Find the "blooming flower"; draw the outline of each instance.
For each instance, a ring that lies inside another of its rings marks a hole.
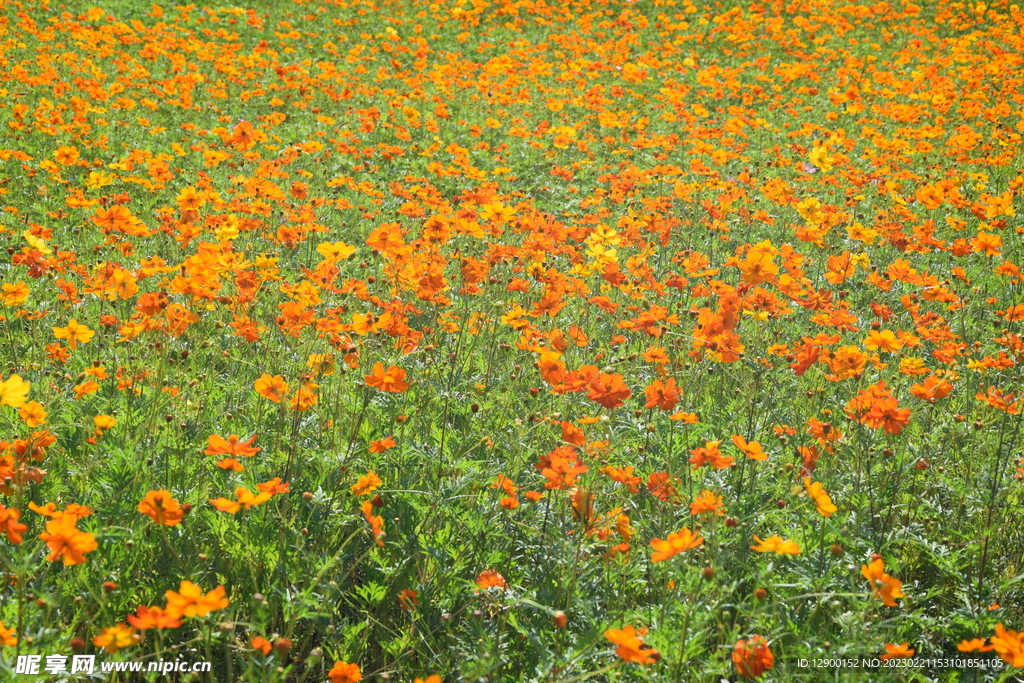
[[[257,438],[255,434],[243,442],[237,434],[230,434],[227,439],[215,434],[208,436],[208,447],[203,451],[207,455],[223,455],[251,457],[257,454],[262,448],[253,446]]]
[[[52,328],[54,335],[57,339],[67,339],[70,350],[76,350],[78,343],[87,343],[95,336],[95,332],[84,325],[78,323],[76,319],[71,319],[64,328],[60,328],[56,327]]]
[[[26,382],[18,375],[12,375],[5,380],[0,381],[0,405],[6,405],[15,408],[22,408],[25,404],[27,396],[30,390],[30,384]]]
[[[166,614],[175,619],[183,617],[201,617],[218,610],[226,608],[229,604],[229,599],[225,597],[225,589],[222,585],[204,594],[201,587],[187,580],[181,582],[178,591],[166,590],[165,595],[167,601]]]
[[[14,628],[6,628],[3,622],[0,620],[0,646],[11,647],[15,647],[18,642],[18,638],[14,636],[16,632]]]
[[[747,640],[741,639],[736,642],[733,648],[732,659],[739,674],[744,677],[753,678],[760,677],[766,670],[773,669],[774,657],[765,638],[759,635],[755,635]]]
[[[357,664],[339,661],[334,664],[332,668],[328,673],[328,677],[331,683],[356,683],[362,680],[360,668]]]
[[[172,615],[170,613],[159,607],[140,606],[134,615],[128,615],[127,620],[134,627],[139,630],[171,628],[177,628],[181,626],[182,622],[180,618]]]
[[[98,544],[92,534],[77,529],[76,525],[78,518],[73,514],[60,513],[46,525],[46,531],[40,535],[40,539],[46,542],[51,552],[47,559],[51,561],[61,559],[64,565],[69,566],[81,564],[86,561],[85,555],[97,548]]]
[[[266,491],[262,491],[258,494],[254,494],[244,487],[237,487],[234,492],[236,499],[235,501],[222,497],[215,499],[211,499],[209,502],[220,511],[234,514],[241,510],[246,510],[264,503],[272,498],[274,494]]]
[[[373,367],[371,374],[365,375],[364,380],[366,384],[385,392],[396,393],[404,392],[409,386],[408,382],[404,381],[406,376],[406,371],[396,366],[391,366],[385,370],[383,364],[378,361]]]
[[[35,428],[45,424],[48,414],[44,407],[36,401],[28,401],[23,405],[19,411],[19,416],[28,428]]]
[[[665,540],[655,538],[651,540],[650,545],[655,551],[650,559],[654,562],[660,562],[671,558],[680,553],[700,546],[704,540],[700,534],[692,532],[689,528],[683,528],[678,532],[670,533]]]
[[[504,590],[507,586],[505,578],[497,571],[493,569],[488,569],[481,572],[477,577],[476,582],[479,588],[476,592],[496,587]]]
[[[793,540],[784,540],[779,536],[775,535],[763,540],[755,534],[753,538],[758,543],[749,547],[754,550],[761,552],[774,552],[779,554],[798,555],[801,551],[799,547]]]
[[[666,381],[656,380],[645,389],[645,394],[647,401],[645,404],[645,408],[651,409],[656,407],[664,411],[672,411],[678,402],[680,397],[680,393],[678,387],[674,378],[670,378]]]
[[[633,626],[627,626],[622,629],[608,629],[604,634],[607,639],[618,646],[615,651],[621,658],[627,662],[642,664],[652,664],[660,660],[660,653],[656,650],[645,644]]]
[[[115,653],[124,648],[136,644],[140,638],[135,628],[122,624],[118,624],[103,629],[100,635],[96,636],[92,639],[93,644],[104,649],[107,653]]]
[[[1012,666],[1019,668],[1024,668],[1024,633],[1006,629],[1000,623],[995,626],[995,634],[991,639],[992,646],[1003,661]]]
[[[719,448],[721,441],[707,441],[704,446],[695,448],[690,451],[692,457],[688,461],[693,464],[693,469],[698,469],[706,463],[716,469],[727,469],[733,465],[734,459],[730,456],[726,456],[722,454]]]
[[[263,374],[254,384],[254,388],[258,394],[265,398],[274,402],[280,402],[289,390],[289,386],[282,376],[276,375]]]
[[[599,373],[588,383],[588,399],[592,400],[609,409],[621,406],[631,395],[631,390],[625,384],[621,374]]]
[[[351,486],[352,493],[357,496],[367,495],[371,493],[381,486],[383,482],[376,473],[371,470],[367,474],[360,477],[356,483]]]
[[[184,517],[185,513],[177,500],[172,497],[170,491],[164,490],[150,490],[138,505],[137,510],[151,518],[156,524],[170,526],[177,526]]]
[[[901,644],[896,644],[886,643],[884,647],[886,651],[881,657],[882,660],[896,659],[901,658],[907,658],[912,657],[915,653],[915,649],[909,647],[909,642],[905,642]]]
[[[831,499],[821,483],[811,481],[810,477],[805,477],[804,482],[805,488],[817,507],[817,510],[822,516],[829,517],[839,509],[833,503]]]
[[[12,508],[7,508],[0,504],[0,532],[5,533],[8,541],[13,544],[19,544],[23,542],[23,532],[27,531],[28,526],[18,521],[21,513],[18,509]]]
[[[709,490],[702,490],[690,505],[691,515],[697,515],[705,512],[720,515],[724,515],[722,497]]]
[[[887,606],[896,606],[896,598],[906,597],[902,592],[902,582],[884,572],[884,563],[881,558],[877,558],[868,565],[862,565],[862,574],[871,586],[871,593],[881,598]]]

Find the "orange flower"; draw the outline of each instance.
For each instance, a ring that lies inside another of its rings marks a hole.
[[[360,668],[357,664],[338,661],[327,674],[331,683],[356,683],[362,680]]]
[[[773,668],[774,657],[765,638],[759,635],[754,635],[748,640],[739,639],[734,646],[732,654],[732,660],[741,676],[752,678],[758,677],[768,670]]]
[[[577,446],[583,446],[586,442],[585,432],[580,428],[567,421],[561,421],[560,424],[562,431],[561,439],[567,443]]]
[[[959,652],[985,652],[993,650],[994,646],[986,642],[986,639],[979,638],[975,638],[970,640],[964,640],[956,646]]]
[[[762,445],[756,441],[747,442],[745,438],[739,435],[733,435],[731,438],[732,443],[745,455],[750,458],[757,461],[763,461],[768,458],[768,454],[764,453],[762,449]]]
[[[497,571],[493,569],[488,569],[481,572],[477,577],[476,582],[479,588],[475,592],[479,593],[482,590],[488,590],[496,587],[503,590],[507,588],[507,584],[505,578]]]
[[[642,483],[642,479],[634,474],[634,467],[630,466],[620,469],[610,466],[605,466],[599,470],[608,476],[612,480],[626,485],[631,493],[637,493],[639,490],[638,486]]]
[[[680,397],[680,393],[674,378],[670,378],[666,381],[656,380],[645,389],[645,393],[647,401],[644,407],[650,409],[656,407],[664,411],[670,411],[674,409],[678,402]]]
[[[904,344],[891,330],[871,330],[863,343],[865,347],[870,351],[880,350],[888,352],[895,352],[902,348]]]
[[[899,645],[887,643],[884,645],[886,653],[881,656],[881,660],[886,660],[912,657],[915,653],[915,649],[909,647],[909,642],[905,642]]]
[[[75,399],[77,400],[82,398],[83,396],[95,393],[100,389],[99,384],[91,380],[90,380],[74,386],[73,390],[75,393]]]
[[[618,374],[598,373],[588,384],[588,398],[609,409],[623,405],[625,400],[631,396],[631,391],[624,383],[622,375]]]
[[[218,610],[226,608],[230,603],[225,596],[225,587],[222,585],[204,594],[201,587],[187,580],[181,582],[178,591],[166,590],[165,595],[167,601],[166,614],[173,619],[179,619],[183,617],[201,617]]]
[[[755,534],[753,538],[758,543],[749,547],[754,550],[760,552],[774,552],[779,554],[798,555],[801,551],[799,547],[793,540],[784,540],[779,536],[775,535],[763,540]]]
[[[909,423],[911,410],[907,409],[899,409],[896,397],[889,396],[877,399],[861,421],[868,426],[876,429],[882,427],[887,434],[899,434],[905,426]]]
[[[647,487],[650,493],[656,498],[679,506],[683,501],[678,492],[675,485],[677,480],[670,479],[666,472],[654,472],[649,475],[647,483]]]
[[[559,446],[548,453],[534,466],[549,480],[544,486],[549,489],[568,489],[575,483],[577,476],[589,471],[589,467],[583,464],[575,450],[572,446]]]
[[[621,658],[627,662],[642,664],[654,664],[660,659],[660,653],[643,642],[642,638],[637,633],[633,626],[627,626],[622,629],[608,629],[604,634],[607,639],[618,646],[615,651]]]
[[[8,541],[13,544],[19,544],[23,542],[23,538],[22,533],[28,530],[28,526],[18,521],[21,513],[18,509],[12,508],[7,508],[0,504],[0,532],[5,533]]]
[[[1005,629],[1000,622],[995,628],[995,634],[991,639],[992,647],[999,655],[1002,660],[1013,667],[1024,668],[1024,633]]]
[[[85,555],[97,548],[98,544],[92,534],[77,529],[76,524],[79,518],[72,514],[59,513],[52,521],[47,523],[45,532],[38,537],[46,542],[51,552],[47,559],[52,562],[60,558],[65,566],[70,566],[81,564],[86,561]]]
[[[254,636],[250,642],[250,647],[260,652],[264,655],[268,655],[271,651],[273,646],[270,642],[261,636]]]
[[[356,483],[351,486],[352,493],[357,496],[370,494],[382,485],[382,481],[375,472],[370,471],[365,475],[361,476]]]
[[[44,506],[38,506],[33,502],[29,502],[28,508],[40,515],[56,519],[62,516],[69,516],[78,519],[82,519],[94,513],[90,508],[76,504],[70,504],[62,511],[57,510],[55,503],[48,503]]]
[[[706,512],[718,515],[724,515],[722,497],[709,490],[702,490],[690,505],[691,515],[697,515]]]
[[[260,505],[272,498],[274,494],[267,492],[262,492],[258,494],[254,494],[243,487],[237,487],[234,492],[237,500],[233,501],[223,497],[216,499],[210,499],[210,503],[214,505],[218,510],[232,514]]]
[[[381,440],[373,441],[369,444],[369,451],[374,454],[383,452],[398,445],[393,436],[389,436]]]
[[[368,524],[370,525],[373,536],[377,545],[383,547],[384,543],[383,539],[386,535],[383,529],[383,517],[373,514],[373,501],[367,500],[362,503],[360,507]]]
[[[177,628],[181,626],[182,622],[180,618],[173,616],[163,609],[159,607],[155,607],[140,606],[135,615],[128,615],[127,620],[134,627],[139,630],[171,628]]]
[[[383,364],[379,361],[373,366],[372,373],[364,376],[364,380],[366,384],[385,392],[396,393],[400,393],[405,391],[409,387],[409,383],[404,380],[406,376],[406,371],[396,366],[391,366],[385,370]]]
[[[291,399],[289,405],[294,410],[302,412],[306,411],[318,404],[319,398],[315,391],[320,385],[310,381],[305,381],[297,390]]]
[[[398,595],[398,600],[400,608],[404,611],[411,611],[419,604],[417,591],[410,589],[402,589]]]
[[[18,638],[14,636],[16,632],[14,628],[6,628],[3,622],[0,620],[0,646],[11,647],[15,647],[18,642]]]
[[[107,653],[116,653],[121,649],[138,643],[140,637],[137,633],[135,628],[123,624],[119,624],[114,626],[103,629],[100,635],[96,636],[92,639],[93,644],[104,649]]]
[[[862,565],[862,574],[871,586],[871,594],[880,597],[887,606],[896,606],[896,598],[906,597],[902,592],[902,582],[884,572],[884,561],[879,557],[867,565]]]
[[[257,489],[262,492],[267,493],[273,496],[285,493],[290,492],[290,484],[286,482],[282,482],[280,477],[276,477],[266,482],[257,484]]]
[[[831,499],[821,483],[811,481],[810,477],[805,477],[804,482],[805,488],[817,507],[817,510],[822,516],[829,517],[839,509],[833,504]]]
[[[215,434],[208,436],[208,447],[203,451],[207,455],[223,455],[251,457],[258,453],[261,449],[260,447],[252,447],[258,437],[255,434],[246,441],[241,441],[237,434],[230,434],[227,439]]]
[[[28,401],[23,405],[19,411],[19,416],[26,426],[31,429],[45,424],[48,414],[44,407],[36,401]]]
[[[172,497],[170,491],[164,490],[150,490],[137,507],[138,511],[149,516],[155,523],[170,526],[177,526],[184,517],[185,513],[177,500]]]
[[[698,469],[705,464],[709,464],[716,469],[725,469],[731,467],[735,460],[730,456],[724,456],[719,449],[720,441],[707,441],[704,446],[695,448],[690,451],[692,457],[688,461],[693,464],[693,469]]]
[[[289,390],[289,386],[282,376],[276,375],[263,374],[254,384],[254,388],[258,394],[276,403],[282,400]]]
[[[655,538],[651,540],[650,545],[655,550],[651,558],[652,562],[658,562],[666,560],[684,551],[700,546],[704,540],[699,533],[694,533],[688,528],[684,528],[676,533],[670,533],[666,540]]]
[[[913,385],[910,389],[910,393],[917,398],[927,401],[934,404],[937,399],[943,398],[953,391],[953,386],[947,380],[931,375],[921,383]]]

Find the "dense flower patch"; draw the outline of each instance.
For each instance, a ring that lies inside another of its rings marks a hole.
[[[0,1],[0,575],[0,673],[11,674],[16,655],[92,653],[108,659],[157,660],[173,651],[214,662],[207,681],[706,680],[823,680],[799,659],[975,656],[990,663],[978,681],[1024,665],[1021,546],[1024,277],[1024,12],[1011,3],[598,1],[349,0],[171,5],[99,0],[95,4]],[[907,668],[848,671],[853,680],[906,680]],[[937,681],[947,673],[931,665],[911,671]]]

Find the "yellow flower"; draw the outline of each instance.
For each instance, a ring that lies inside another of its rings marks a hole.
[[[754,538],[758,543],[750,548],[759,552],[774,552],[780,554],[797,555],[802,551],[793,540],[784,540],[780,537],[775,535],[763,540],[755,535]]]
[[[102,415],[95,415],[93,419],[96,429],[105,431],[111,429],[117,424],[117,420],[111,416],[100,414]]]
[[[356,247],[348,244],[342,241],[332,243],[325,242],[318,245],[317,250],[324,258],[331,262],[345,260],[356,251]]]
[[[19,411],[19,416],[26,425],[30,428],[34,428],[45,424],[48,414],[42,405],[34,401],[28,401]]]
[[[14,283],[4,283],[0,289],[0,302],[7,306],[19,306],[25,302],[28,298],[30,293],[30,288],[22,281]]]
[[[73,350],[77,348],[78,343],[86,343],[94,337],[95,332],[84,325],[79,324],[76,319],[71,319],[66,327],[62,328],[56,327],[52,328],[56,339],[67,339],[69,347]]]
[[[104,649],[107,653],[115,653],[121,649],[136,644],[140,639],[135,628],[122,624],[117,625],[103,629],[100,635],[96,636],[92,639],[93,644]]]
[[[48,246],[45,240],[35,235],[28,231],[25,231],[22,235],[31,248],[35,249],[44,254],[51,254],[52,250]]]
[[[833,503],[831,499],[821,483],[811,481],[810,477],[804,477],[805,488],[817,507],[817,510],[822,516],[829,517],[839,509]]]
[[[20,408],[25,405],[26,398],[30,390],[30,384],[26,382],[18,375],[13,375],[0,383],[0,405],[6,405],[15,408]]]

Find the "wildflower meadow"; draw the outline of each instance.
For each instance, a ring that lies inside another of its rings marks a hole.
[[[1024,681],[1024,384],[1024,10],[1007,0],[195,0],[0,0],[0,680],[237,683],[473,682]]]

